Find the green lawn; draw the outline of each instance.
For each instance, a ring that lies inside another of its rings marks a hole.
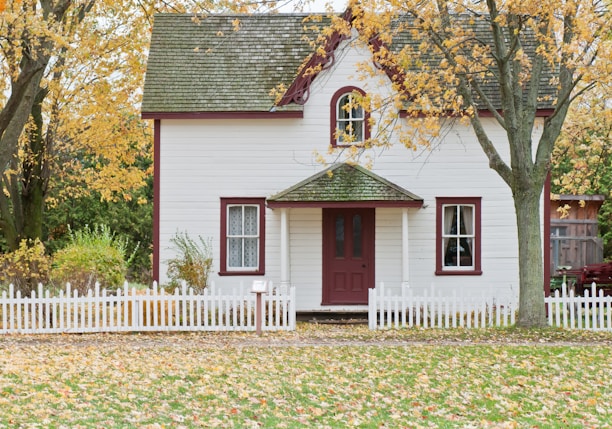
[[[468,331],[408,330],[373,332],[364,327],[335,327],[299,325],[297,332],[265,334],[261,339],[251,333],[198,334],[14,336],[0,337],[0,427],[108,428],[207,427],[290,427],[438,428],[473,427],[477,428],[534,427],[612,427],[612,334],[547,331],[532,334],[514,330]]]

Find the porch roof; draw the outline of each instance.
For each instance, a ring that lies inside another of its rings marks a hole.
[[[416,207],[422,207],[423,203],[422,198],[358,165],[352,165],[345,163],[340,163],[333,165],[326,169],[267,199],[268,206],[272,208],[287,207]]]

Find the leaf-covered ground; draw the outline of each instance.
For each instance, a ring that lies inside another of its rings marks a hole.
[[[406,330],[370,331],[364,326],[330,326],[299,324],[297,332],[265,333],[261,338],[252,333],[234,333],[13,336],[0,337],[0,428],[26,427],[83,428],[297,427],[430,428],[533,427],[559,428],[612,427],[612,334],[552,330],[529,332],[518,330]]]

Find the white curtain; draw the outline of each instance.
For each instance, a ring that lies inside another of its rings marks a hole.
[[[444,235],[450,235],[453,224],[453,220],[456,220],[455,216],[454,216],[456,212],[457,206],[445,206],[444,209],[444,220],[443,218],[444,226]]]
[[[451,234],[453,225],[453,221],[457,221],[456,215],[457,206],[452,206],[444,206],[443,217],[443,235],[447,237],[443,237],[443,246],[444,252],[443,256],[445,261],[444,265],[452,265],[452,262],[447,261],[448,257],[457,257],[457,253],[448,255],[451,250],[452,243],[457,241],[456,238],[450,238],[447,236]]]
[[[462,206],[461,213],[461,217],[463,221],[464,225],[464,230],[466,235],[471,236],[466,241],[469,247],[469,253],[473,258],[473,243],[474,229],[474,225],[473,206]]]
[[[230,206],[228,210],[228,250],[228,265],[233,268],[248,267],[250,268],[258,266],[258,254],[259,240],[258,225],[259,215],[257,206]]]
[[[244,206],[245,216],[245,223],[244,228],[245,232],[244,245],[244,267],[257,267],[258,261],[258,207],[254,206]]]

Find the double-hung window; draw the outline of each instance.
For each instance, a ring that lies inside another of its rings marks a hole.
[[[264,274],[264,234],[265,224],[264,220],[265,208],[263,198],[221,198],[221,274]]]
[[[437,213],[436,274],[481,274],[481,256],[480,245],[481,241],[480,198],[459,197],[455,198],[437,198]]]

